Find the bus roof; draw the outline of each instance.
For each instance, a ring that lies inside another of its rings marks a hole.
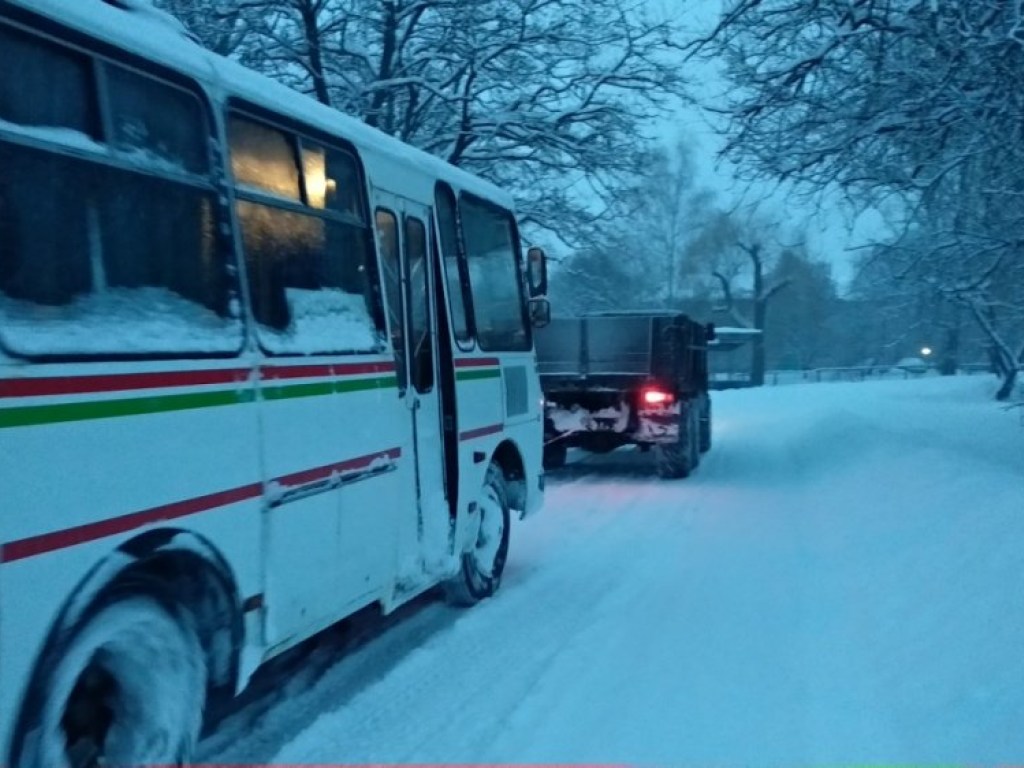
[[[233,61],[205,49],[191,38],[177,20],[149,5],[148,0],[117,0],[117,6],[105,0],[0,0],[0,8],[6,2],[43,16],[194,78],[221,95],[233,96],[284,115],[351,142],[364,154],[369,153],[378,157],[364,159],[404,168],[412,168],[433,179],[445,180],[458,189],[484,197],[508,208],[514,208],[511,195],[489,182],[384,133]],[[400,186],[390,191],[401,192]]]

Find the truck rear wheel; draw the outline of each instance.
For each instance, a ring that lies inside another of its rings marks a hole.
[[[655,455],[659,477],[666,479],[676,479],[688,477],[695,468],[699,460],[699,451],[697,445],[697,423],[694,417],[694,409],[687,407],[685,415],[680,417],[678,440],[674,443],[657,444],[655,448]]]
[[[557,440],[544,445],[543,450],[543,467],[546,469],[557,469],[561,468],[565,465],[567,456],[567,447],[564,440]]]
[[[712,407],[710,399],[705,396],[700,421],[699,434],[700,452],[705,453],[709,451],[712,443],[712,432],[711,427]]]

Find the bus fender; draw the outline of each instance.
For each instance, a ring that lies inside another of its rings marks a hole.
[[[521,451],[514,441],[510,439],[506,439],[498,445],[492,457],[492,463],[497,464],[505,476],[509,505],[521,518],[527,509],[527,488],[525,466]]]
[[[64,604],[45,644],[42,657],[81,623],[106,590],[134,575],[143,575],[158,581],[168,588],[169,592],[195,619],[195,628],[206,656],[210,681],[208,709],[212,716],[235,695],[244,630],[242,609],[235,578],[226,560],[208,540],[198,534],[180,529],[164,528],[147,531],[124,542],[94,565],[86,574]]]

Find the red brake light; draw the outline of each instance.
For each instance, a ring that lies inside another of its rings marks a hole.
[[[671,393],[651,388],[653,389],[645,389],[642,394],[642,399],[645,405],[666,405],[670,404],[674,401],[674,397]]]

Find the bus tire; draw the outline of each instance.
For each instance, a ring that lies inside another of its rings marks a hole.
[[[456,576],[444,583],[447,599],[454,604],[467,606],[475,604],[493,595],[499,588],[508,553],[511,522],[511,514],[504,474],[498,465],[492,463],[488,468],[476,514],[480,515],[479,532],[472,548],[462,555],[460,568]]]
[[[189,763],[201,730],[207,686],[207,672],[204,654],[186,611],[157,593],[118,588],[110,590],[83,616],[66,641],[50,644],[39,666],[42,677],[31,691],[19,724],[12,764],[21,768],[48,768],[52,766],[137,765],[181,766]]]
[[[678,439],[672,443],[663,443],[655,445],[655,457],[658,475],[664,479],[679,479],[688,477],[695,468],[699,454],[696,444],[694,410],[687,405],[685,414],[680,417]]]

